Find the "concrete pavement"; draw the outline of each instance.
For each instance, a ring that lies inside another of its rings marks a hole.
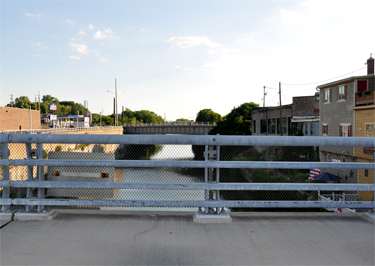
[[[82,210],[57,210],[58,216],[52,221],[14,221],[4,226],[0,231],[1,250],[0,257],[0,265],[374,265],[374,223],[364,219],[364,213],[231,213],[233,223],[215,224],[201,224],[193,222],[193,212],[146,212]]]

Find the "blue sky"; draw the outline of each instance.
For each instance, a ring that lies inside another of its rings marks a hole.
[[[119,111],[123,105],[133,110],[148,109],[170,120],[181,118],[194,119],[199,110],[209,108],[225,116],[235,106],[251,101],[262,105],[263,86],[267,86],[266,106],[278,106],[279,98],[277,93],[278,83],[282,82],[282,104],[292,103],[292,96],[314,95],[316,86],[332,78],[366,74],[365,62],[375,50],[374,17],[375,1],[298,0],[294,1],[266,0],[262,1],[1,1],[1,72],[0,105],[8,104],[12,93],[14,98],[25,95],[33,101],[36,94],[51,95],[62,101],[71,100],[82,103],[87,99],[89,108],[94,113],[110,114],[113,109],[113,94],[107,91],[114,91],[115,78],[117,78]],[[286,85],[307,83],[314,83],[309,85]]]

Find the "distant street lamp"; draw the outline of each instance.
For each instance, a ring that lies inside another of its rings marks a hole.
[[[117,99],[117,81],[115,77],[115,92],[113,92],[109,90],[106,91],[109,92],[116,94],[115,95],[115,105],[114,103],[115,111],[114,109],[115,113],[115,126],[118,126],[118,110],[117,106],[118,108]],[[124,92],[125,92],[125,90],[121,91]]]

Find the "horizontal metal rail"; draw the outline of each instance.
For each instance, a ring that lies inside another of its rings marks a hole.
[[[94,144],[164,144],[187,145],[218,145],[241,146],[321,146],[374,147],[375,138],[365,137],[342,138],[338,137],[301,137],[287,136],[283,137],[269,136],[232,136],[210,135],[109,135],[102,135],[78,134],[74,135],[58,134],[16,134],[12,135],[6,134],[0,134],[0,143],[71,143]]]
[[[266,208],[320,208],[324,207],[335,208],[339,207],[360,208],[374,208],[374,202],[342,201],[217,201],[213,200],[203,201],[172,201],[158,200],[154,201],[150,200],[149,201],[135,200],[88,200],[66,199],[35,199],[37,198],[25,199],[17,198],[11,200],[11,203],[15,205],[21,205],[32,206],[37,205],[60,206],[98,206],[137,207],[215,207],[223,207],[234,208],[238,207],[247,208]],[[0,198],[0,204],[8,204],[8,200],[4,201]]]
[[[212,182],[206,183],[202,182],[194,183],[175,183],[153,182],[106,182],[68,181],[0,181],[0,187],[31,188],[86,188],[91,189],[95,188],[100,189],[155,189],[178,190],[258,190],[265,190],[276,191],[280,190],[287,191],[297,190],[302,191],[324,190],[335,191],[352,191],[356,190],[367,191],[375,191],[375,185],[371,184],[333,184],[335,185],[323,183],[322,184],[306,183],[228,183],[220,183]]]
[[[375,169],[375,164],[371,163],[348,163],[326,162],[279,162],[257,161],[172,161],[162,160],[158,161],[142,160],[97,160],[93,161],[87,160],[59,160],[53,159],[49,160],[37,159],[27,159],[5,160],[0,160],[0,165],[31,166],[63,166],[86,167],[97,167],[101,166],[108,167],[151,167],[186,168],[238,168],[267,169],[309,169],[313,168],[336,169]]]

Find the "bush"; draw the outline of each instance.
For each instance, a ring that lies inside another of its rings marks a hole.
[[[59,145],[55,147],[55,151],[62,151],[62,147],[63,146]]]

